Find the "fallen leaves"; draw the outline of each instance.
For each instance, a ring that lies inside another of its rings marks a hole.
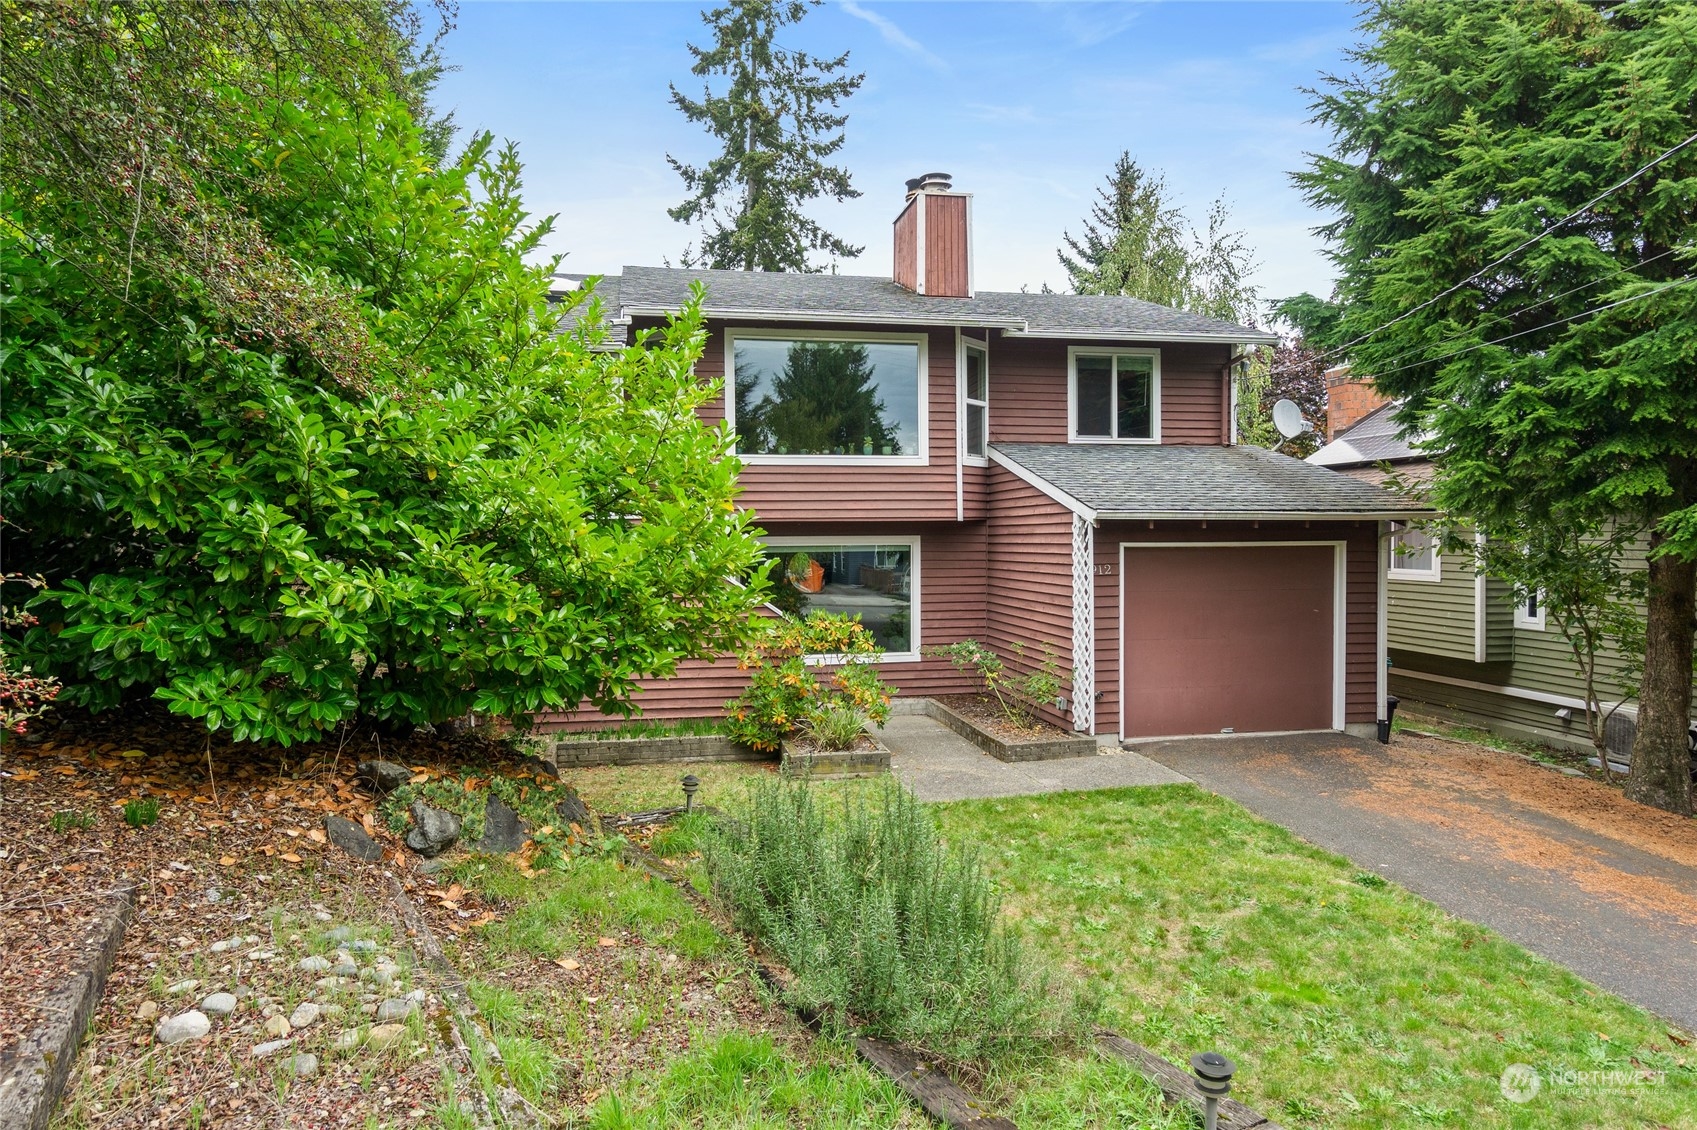
[[[567,957],[563,957],[554,960],[553,964],[567,971],[574,971],[581,968],[581,963],[573,958]]]
[[[238,862],[235,856],[226,854],[219,858],[218,863],[222,866],[228,867],[233,866]]]
[[[603,948],[616,948],[619,944],[618,940],[607,937],[600,937],[597,941],[597,946]]]
[[[302,857],[294,852],[285,852],[279,857],[284,861],[295,864],[303,862]]]

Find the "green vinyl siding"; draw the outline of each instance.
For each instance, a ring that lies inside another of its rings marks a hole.
[[[1387,638],[1389,646],[1443,657],[1473,661],[1475,653],[1474,573],[1472,560],[1468,555],[1446,554],[1441,559],[1438,581],[1390,578],[1387,585]]]
[[[1514,615],[1514,600],[1512,588],[1506,581],[1492,577],[1486,577],[1486,614],[1487,662],[1505,662],[1511,660],[1515,653],[1516,630],[1513,625]]]

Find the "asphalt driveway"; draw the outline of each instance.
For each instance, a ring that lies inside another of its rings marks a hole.
[[[1398,735],[1390,746],[1331,734],[1254,738],[1213,738],[1137,744],[1131,748],[1328,850],[1399,883],[1459,916],[1479,923],[1690,1030],[1697,1030],[1697,822],[1635,804],[1598,781],[1569,777],[1505,753],[1438,739]]]

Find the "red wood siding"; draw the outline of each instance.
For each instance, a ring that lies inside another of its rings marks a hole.
[[[1094,345],[1088,342],[1003,338],[993,343],[990,358],[990,435],[993,443],[1063,443],[1068,441],[1068,345]],[[1171,444],[1221,444],[1228,413],[1223,395],[1223,370],[1229,359],[1229,346],[1152,342],[1140,347],[1159,347],[1161,352],[1161,442]],[[1114,344],[1101,344],[1100,349],[1112,351]]]
[[[919,544],[920,647],[950,644],[968,638],[985,638],[987,527],[981,523],[903,529],[891,526],[801,524],[769,530],[775,536],[806,536],[826,541],[836,536],[863,536],[917,537]],[[661,719],[712,717],[721,714],[724,703],[739,694],[747,681],[732,657],[713,662],[689,661],[672,678],[647,680],[635,700],[642,718]],[[973,688],[945,659],[927,657],[917,662],[886,663],[882,674],[903,696],[926,696],[966,692]],[[540,728],[549,730],[588,730],[617,724],[618,720],[590,711],[541,719]]]
[[[918,208],[915,200],[910,200],[893,224],[894,252],[893,281],[911,291],[918,291],[917,258],[917,222]]]
[[[836,519],[887,522],[955,521],[957,515],[956,438],[957,355],[954,331],[918,328],[880,327],[885,332],[923,332],[927,339],[928,466],[866,466],[796,463],[746,465],[740,479],[744,492],[739,504],[756,512],[763,526],[817,520],[826,513]],[[695,371],[704,378],[722,379],[726,373],[725,325],[710,325],[707,347]],[[825,325],[803,326],[765,323],[758,328],[831,331],[853,335],[852,328]],[[702,417],[715,423],[724,419],[723,397],[702,408]]]
[[[1096,575],[1096,691],[1103,693],[1096,706],[1097,732],[1112,733],[1119,727],[1120,627],[1121,542],[1314,541],[1345,541],[1345,720],[1349,723],[1373,722],[1377,714],[1377,523],[1312,523],[1262,523],[1258,529],[1245,524],[1210,523],[1206,530],[1193,523],[1155,523],[1151,530],[1146,523],[1105,523],[1096,530],[1096,564],[1112,568],[1108,575]]]
[[[1000,466],[991,466],[989,473],[989,541],[986,620],[984,642],[1011,664],[1031,669],[1046,643],[1053,648],[1066,679],[1066,694],[1071,695],[1072,637],[1072,513]],[[1070,718],[1048,707],[1042,712],[1048,720],[1070,728]],[[1015,662],[1010,644],[1023,643],[1029,660],[1023,664]]]
[[[925,213],[925,295],[960,298],[969,296],[969,288],[967,199],[961,195],[923,194]]]

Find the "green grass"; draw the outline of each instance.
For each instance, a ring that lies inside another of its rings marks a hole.
[[[846,1051],[817,1045],[812,1062],[800,1062],[783,1052],[768,1035],[730,1032],[703,1043],[662,1071],[638,1078],[597,1102],[586,1121],[591,1130],[666,1130],[683,1125],[743,1130],[805,1126],[822,1130],[849,1130],[922,1125],[910,1112],[907,1100],[889,1083],[854,1062],[833,1062]]]
[[[712,762],[579,768],[565,770],[563,779],[578,790],[581,797],[597,813],[628,813],[680,806],[685,802],[680,782],[686,774],[694,774],[702,784],[695,803],[724,808],[735,793],[739,782],[750,775],[776,772],[777,761],[766,762]]]
[[[709,736],[721,733],[723,718],[707,718],[663,720],[638,718],[597,730],[575,733],[563,732],[552,736],[563,741]]]
[[[1110,1024],[1182,1064],[1195,1051],[1216,1049],[1239,1061],[1239,1096],[1286,1125],[1344,1127],[1420,1126],[1562,1128],[1690,1125],[1697,1103],[1697,1072],[1658,1020],[1478,926],[1463,922],[1393,885],[1370,883],[1353,866],[1192,785],[954,803],[938,809],[947,832],[987,847],[986,858],[1029,938],[1098,985]],[[1528,1062],[1550,1079],[1560,1070],[1665,1070],[1665,1083],[1609,1090],[1550,1086],[1526,1106],[1506,1102],[1497,1084],[1504,1067]],[[1038,1107],[1077,1081],[1002,1081]],[[1035,1113],[1020,1125],[1070,1125]]]

